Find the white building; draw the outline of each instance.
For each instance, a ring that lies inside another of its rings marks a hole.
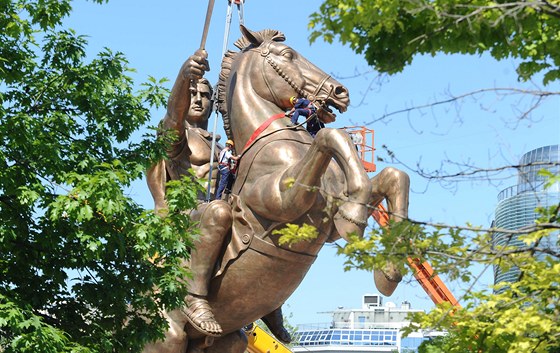
[[[293,342],[292,350],[294,353],[305,352],[328,353],[341,352],[366,353],[399,352],[404,353],[416,352],[421,342],[432,337],[442,335],[442,332],[416,332],[406,337],[402,337],[401,329],[409,324],[407,317],[409,313],[419,312],[423,310],[412,309],[410,303],[404,301],[399,308],[392,301],[383,305],[381,296],[376,294],[367,294],[363,296],[362,309],[351,309],[339,308],[332,312],[332,322],[327,324],[305,325],[298,326],[298,332]]]

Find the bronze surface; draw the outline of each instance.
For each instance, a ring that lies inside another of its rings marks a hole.
[[[349,94],[346,88],[284,43],[284,35],[272,29],[253,33],[242,26],[243,37],[235,43],[240,52],[228,52],[223,62],[218,87],[218,103],[228,138],[232,139],[242,156],[238,165],[238,175],[228,204],[231,209],[231,225],[221,225],[230,243],[221,250],[221,262],[210,282],[208,300],[224,333],[221,337],[209,339],[189,325],[180,309],[166,314],[171,325],[164,341],[147,346],[144,352],[219,352],[242,353],[247,345],[239,331],[242,327],[272,312],[281,306],[300,284],[323,245],[353,233],[362,236],[373,207],[386,199],[391,218],[397,222],[408,216],[409,179],[405,172],[388,167],[369,180],[349,135],[340,129],[322,128],[313,139],[304,128],[286,126],[290,119],[277,118],[267,125],[262,125],[269,119],[283,113],[291,107],[289,100],[293,95],[307,97],[319,107],[318,115],[323,122],[332,122],[336,117],[332,109],[345,112],[349,104]],[[319,235],[315,241],[295,243],[291,247],[279,245],[275,231],[289,224],[310,224],[317,228]],[[198,210],[201,226],[211,231],[217,220],[204,210]],[[258,136],[253,135],[262,126],[266,126]],[[386,288],[378,288],[383,292],[388,292]],[[244,148],[248,141],[254,141]]]

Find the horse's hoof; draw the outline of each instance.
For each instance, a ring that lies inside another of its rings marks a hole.
[[[283,325],[283,323],[273,323],[268,320],[264,319],[266,318],[261,318],[261,319],[266,325],[270,330],[273,335],[280,341],[285,344],[287,344],[291,343],[292,339],[291,335]]]
[[[402,275],[396,266],[392,264],[388,264],[383,270],[374,270],[374,280],[376,287],[382,295],[388,296],[392,295],[395,290],[402,279]]]
[[[273,333],[275,337],[283,343],[286,344],[288,344],[292,342],[292,340],[291,336],[287,330],[283,327],[281,329],[274,332]]]
[[[290,334],[284,326],[283,316],[281,307],[262,317],[261,319],[270,330],[277,339],[283,343],[287,344],[291,343],[292,339]]]
[[[188,321],[192,326],[193,328],[202,333],[209,336],[216,337],[221,336],[222,332],[223,332],[221,327],[214,317],[211,307],[206,299],[189,295],[186,299],[186,309],[182,309]]]
[[[368,216],[366,208],[361,206],[357,207],[344,207],[351,204],[347,203],[339,208],[338,212],[334,215],[334,222],[337,230],[340,235],[343,236],[347,234],[354,233],[358,236],[362,237],[367,225],[367,220]],[[349,211],[346,209],[350,209]]]

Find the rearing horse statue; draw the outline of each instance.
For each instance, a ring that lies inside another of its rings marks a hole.
[[[346,88],[284,43],[284,34],[273,30],[253,32],[241,26],[243,37],[236,42],[239,52],[228,51],[223,61],[218,87],[218,101],[227,135],[242,153],[236,181],[230,197],[233,221],[222,259],[211,282],[208,300],[224,333],[222,337],[210,338],[192,328],[180,310],[165,313],[171,326],[165,340],[146,347],[145,352],[243,353],[248,342],[240,328],[279,308],[298,287],[323,245],[353,233],[362,236],[373,207],[386,200],[389,214],[396,222],[408,216],[409,178],[404,172],[388,167],[369,180],[348,133],[339,129],[323,128],[314,138],[302,127],[289,127],[283,113],[291,107],[290,96],[306,97],[318,106],[318,118],[327,123],[336,120],[332,108],[345,113],[349,104],[349,94]],[[272,231],[284,228],[288,223],[297,225],[308,224],[317,228],[319,236],[313,241],[279,246],[279,236]],[[383,294],[390,294],[400,279],[387,273],[386,280],[395,284],[392,289],[377,287]]]

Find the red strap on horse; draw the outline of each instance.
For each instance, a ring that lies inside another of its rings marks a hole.
[[[245,151],[264,130],[274,121],[283,117],[285,117],[285,113],[280,113],[270,117],[254,131],[244,147],[243,151]]]

